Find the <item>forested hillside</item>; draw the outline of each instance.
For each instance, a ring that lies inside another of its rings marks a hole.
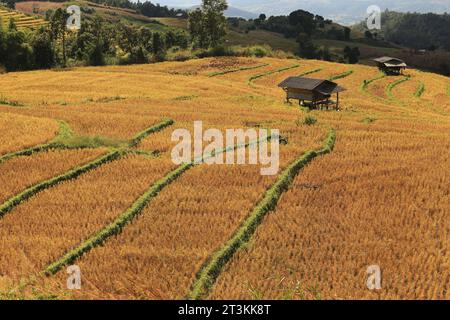
[[[387,40],[408,47],[418,49],[444,49],[450,52],[450,14],[442,14],[442,15],[430,13],[426,14],[410,13],[402,13],[387,11],[382,14],[382,32]]]
[[[411,66],[436,72],[446,75],[450,75],[450,14],[437,14],[403,13],[385,10],[382,14],[382,30],[368,31],[366,25],[365,21],[353,27],[351,31],[365,33],[366,37],[371,41],[386,41],[400,46],[404,48],[395,53],[396,56],[403,59]]]

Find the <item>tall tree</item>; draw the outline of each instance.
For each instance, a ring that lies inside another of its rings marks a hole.
[[[209,36],[209,42],[210,47],[216,47],[222,44],[224,40],[226,33],[226,29],[227,23],[224,14],[225,11],[228,7],[226,0],[203,0],[202,9],[204,10],[205,18],[205,29]]]
[[[5,53],[6,47],[5,43],[6,37],[6,35],[3,29],[3,25],[1,17],[0,20],[0,65],[4,64]],[[1,67],[0,69],[1,71]]]
[[[318,53],[317,47],[314,45],[309,35],[305,33],[300,33],[297,38],[297,42],[299,43],[299,55],[302,57],[310,59],[315,58],[317,57]]]
[[[8,71],[25,70],[31,68],[32,55],[30,46],[26,43],[26,39],[25,34],[20,31],[14,30],[10,30],[6,33],[5,42],[5,54],[3,58],[5,67]]]
[[[206,32],[204,28],[203,21],[203,13],[201,9],[197,8],[189,13],[188,24],[188,30],[191,36],[192,41],[194,45],[194,47],[198,47],[203,48],[207,46],[207,42],[206,38],[207,38]]]
[[[67,19],[69,18],[69,14],[59,7],[58,9],[54,11],[53,15],[51,17],[49,22],[51,33],[53,40],[60,41],[62,46],[63,66],[67,65],[66,39],[67,37]]]
[[[226,28],[227,22],[223,12],[228,8],[227,0],[202,0],[202,7],[189,13],[189,29],[192,39],[198,46],[203,48],[216,47],[223,44],[224,38],[226,34]]]
[[[162,37],[160,33],[158,32],[154,32],[156,33],[153,33],[152,47],[152,51],[154,55],[159,55],[164,52],[164,42]]]
[[[34,66],[37,68],[49,68],[53,66],[54,62],[54,52],[53,43],[51,38],[51,34],[45,29],[42,29],[36,32],[32,40],[31,46],[33,51],[34,61]]]

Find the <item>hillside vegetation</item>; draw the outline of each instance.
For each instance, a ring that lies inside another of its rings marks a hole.
[[[113,7],[93,2],[81,0],[74,0],[76,1],[64,2],[27,1],[16,3],[16,10],[31,15],[38,15],[42,17],[48,16],[50,12],[59,8],[66,8],[70,5],[76,5],[80,6],[83,19],[91,20],[96,16],[100,17],[108,24],[116,24],[120,22],[131,24],[138,26],[144,26],[152,30],[159,31],[167,31],[173,29],[167,24],[161,23],[156,19],[146,16],[135,10],[125,8]]]
[[[447,94],[450,78],[414,70],[407,70],[407,77],[385,77],[369,66],[340,64],[315,60],[229,57],[139,65],[74,68],[70,70],[15,72],[0,76],[0,167],[0,235],[0,297],[13,298],[33,297],[141,299],[222,298],[241,299],[450,299],[449,202],[450,98]],[[175,165],[171,160],[171,134],[177,127],[192,130],[193,122],[202,119],[204,128],[280,128],[280,170],[276,176],[260,176],[260,165]],[[300,75],[334,80],[347,89],[341,96],[341,111],[309,110],[285,102],[284,92],[276,86],[284,77]],[[375,292],[367,290],[365,283],[367,266],[379,264],[383,273],[383,288]],[[82,290],[67,292],[65,265],[74,263],[81,267]]]

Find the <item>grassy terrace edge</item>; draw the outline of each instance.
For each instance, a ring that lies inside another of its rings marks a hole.
[[[336,134],[334,129],[330,129],[322,149],[314,151],[307,151],[280,174],[277,180],[266,192],[262,200],[254,207],[249,216],[241,225],[234,234],[223,246],[223,247],[211,255],[205,262],[197,274],[197,278],[192,285],[187,298],[193,300],[199,300],[207,297],[216,280],[225,266],[242,246],[247,243],[255,232],[258,226],[263,220],[265,216],[277,206],[278,201],[283,193],[287,190],[301,169],[317,156],[323,155],[331,152],[335,144]]]
[[[386,76],[386,74],[382,73],[381,74],[374,78],[368,79],[363,81],[360,86],[359,89],[360,92],[367,94],[367,95],[375,98],[384,100],[384,98],[374,95],[367,91],[367,89],[371,83],[385,78]]]
[[[115,149],[104,155],[103,155],[84,165],[75,167],[64,173],[57,176],[38,183],[28,188],[16,195],[8,199],[7,201],[0,205],[0,218],[12,210],[16,206],[32,197],[36,194],[44,190],[52,187],[64,181],[71,180],[87,172],[97,168],[106,163],[116,160],[126,153],[126,150],[119,149]],[[163,121],[139,133],[129,141],[129,146],[133,147],[138,145],[142,139],[155,132],[159,131],[171,125],[175,122],[170,119],[164,119]],[[48,146],[43,150],[47,150],[52,148],[65,147],[54,143],[50,143],[42,146]],[[63,131],[65,134],[70,133],[67,124],[62,123]],[[30,155],[34,152],[28,153],[24,154],[19,155]],[[43,151],[40,148],[39,151]]]
[[[173,120],[169,118],[163,118],[162,121],[153,126],[146,129],[140,132],[132,138],[129,142],[129,147],[136,147],[142,140],[148,136],[165,128],[174,124],[174,120]]]
[[[111,236],[120,234],[123,228],[135,218],[138,216],[151,200],[157,196],[163,189],[196,164],[195,160],[194,162],[182,164],[175,169],[171,171],[165,176],[157,181],[134,202],[131,206],[112,222],[96,233],[91,236],[77,247],[68,252],[62,257],[45,268],[43,272],[44,275],[49,276],[55,274],[65,266],[74,262],[88,252],[107,241]],[[253,144],[258,143],[261,139],[256,140],[234,147],[237,148],[246,147]],[[230,147],[219,151],[218,153],[222,153],[230,149]],[[272,137],[272,134],[271,134],[262,139],[268,139]],[[213,156],[213,155],[203,157],[203,160]]]
[[[402,83],[410,80],[411,78],[410,76],[406,76],[393,82],[388,84],[388,85],[386,88],[386,94],[389,98],[394,100],[395,98],[395,97],[392,91],[394,88]]]
[[[380,80],[386,77],[387,76],[383,73],[376,77],[366,80],[363,81],[360,87],[360,91],[370,94],[367,91],[368,86],[372,83],[376,81]]]
[[[191,163],[181,165],[164,177],[160,179],[155,183],[133,203],[133,205],[129,208],[115,220],[97,233],[90,237],[79,246],[65,254],[62,258],[51,264],[43,271],[46,276],[56,274],[62,267],[71,263],[92,249],[104,243],[111,236],[119,234],[126,224],[132,221],[135,217],[139,215],[152,198],[153,198],[165,187],[180,176],[191,167],[194,165]]]
[[[11,159],[16,157],[23,156],[29,156],[35,153],[46,151],[57,147],[55,141],[61,137],[64,137],[72,134],[69,125],[63,121],[59,121],[59,131],[57,135],[51,140],[47,143],[40,144],[35,146],[20,150],[15,152],[11,152],[0,156],[0,163]]]
[[[63,121],[59,121],[60,127],[58,135],[49,142],[44,144],[41,144],[28,148],[14,152],[8,153],[0,157],[0,163],[16,157],[25,156],[30,156],[36,153],[42,152],[54,149],[71,149],[92,148],[96,148],[87,144],[83,144],[71,146],[68,142],[74,135],[68,124]],[[141,141],[151,134],[161,130],[173,124],[173,120],[169,118],[163,118],[159,123],[140,132],[127,142],[128,147],[132,148],[137,146]]]
[[[298,77],[302,77],[308,75],[319,72],[323,70],[323,68],[318,68],[310,70],[304,72],[297,75]]]
[[[415,91],[414,95],[416,98],[420,98],[423,94],[425,91],[425,84],[422,82],[420,82],[418,87],[417,88],[416,93]]]
[[[269,71],[251,76],[248,80],[248,84],[251,85],[253,81],[259,78],[273,74],[285,71],[296,68],[300,67],[300,65],[298,64],[295,64],[281,68]]]
[[[0,218],[2,217],[14,208],[14,207],[27,200],[37,193],[43,190],[47,189],[56,185],[64,181],[70,180],[75,178],[108,162],[115,160],[121,156],[121,151],[115,150],[94,160],[89,163],[79,167],[74,168],[63,174],[57,176],[36,184],[30,187],[18,194],[9,199],[4,203],[0,207]]]
[[[227,70],[219,72],[210,73],[208,76],[209,77],[214,77],[237,72],[242,71],[251,70],[267,66],[270,64],[268,63],[264,63],[266,64],[262,64],[254,66],[245,67],[229,70]]]
[[[348,76],[349,76],[355,72],[351,69],[349,70],[348,70],[339,74],[337,74],[333,76],[328,79],[329,81],[333,81],[344,78]]]

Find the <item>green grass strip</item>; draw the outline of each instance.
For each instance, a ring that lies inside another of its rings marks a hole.
[[[48,150],[54,148],[54,145],[50,144],[41,144],[30,148],[24,149],[19,151],[6,154],[0,157],[0,163],[11,159],[16,157],[23,156],[29,156],[35,153],[36,153]]]
[[[57,261],[48,266],[44,271],[44,274],[49,275],[55,274],[64,266],[72,263],[77,259],[94,248],[104,243],[110,236],[119,234],[126,224],[132,221],[145,207],[159,192],[186,171],[194,165],[191,163],[181,165],[158,181],[149,189],[145,193],[139,197],[135,203],[114,221],[108,225],[103,229],[90,237],[78,247],[70,251]]]
[[[63,121],[59,121],[59,131],[58,135],[49,142],[45,144],[41,144],[28,148],[14,152],[8,153],[0,157],[0,163],[11,159],[15,157],[24,156],[29,156],[35,153],[45,151],[50,149],[55,148],[55,142],[57,138],[68,136],[66,135],[71,134],[70,128],[69,128],[68,124]]]
[[[387,76],[383,73],[378,76],[374,78],[366,80],[363,81],[360,87],[360,91],[364,92],[368,92],[366,91],[369,85],[374,82],[378,80],[380,80],[386,77]]]
[[[244,67],[236,69],[222,71],[220,72],[215,72],[208,75],[208,77],[214,77],[237,72],[242,71],[251,70],[267,66],[270,64],[266,63],[264,64],[262,64],[255,66]]]
[[[119,234],[125,226],[138,216],[150,201],[154,198],[167,186],[189,169],[195,165],[195,161],[191,163],[182,164],[155,183],[143,194],[123,213],[115,220],[104,228],[90,237],[79,246],[70,251],[58,260],[47,267],[43,272],[47,276],[55,274],[65,266],[71,264],[83,255],[98,246],[103,244],[110,236]],[[258,140],[220,150],[218,153],[222,153],[228,150],[244,147],[257,143],[262,140],[258,139]],[[202,158],[205,159],[214,155],[208,155]],[[270,135],[265,138],[265,139],[269,139]]]
[[[350,69],[350,70],[347,71],[339,74],[337,74],[333,76],[328,79],[330,81],[338,80],[339,79],[344,78],[352,74],[353,74],[354,71]]]
[[[11,198],[1,205],[0,206],[0,218],[10,211],[16,206],[25,201],[33,196],[37,193],[43,190],[54,186],[64,181],[70,180],[76,178],[82,174],[87,172],[100,166],[103,164],[119,158],[121,155],[121,151],[116,150],[102,156],[87,164],[73,169],[65,173],[34,185],[28,188],[17,195]]]
[[[414,94],[415,97],[420,98],[423,94],[425,90],[425,84],[422,82],[421,81],[415,93]]]
[[[152,134],[165,128],[172,125],[175,122],[171,119],[168,118],[164,119],[159,123],[154,126],[150,127],[139,133],[135,136],[129,141],[129,146],[131,147],[135,147],[145,138],[151,134]]]
[[[14,207],[27,200],[42,190],[50,188],[64,181],[71,180],[108,162],[116,160],[126,153],[127,150],[121,148],[109,152],[108,154],[101,156],[85,165],[74,168],[62,174],[36,184],[26,189],[25,190],[9,199],[4,203],[0,205],[0,218],[13,209]],[[150,134],[158,131],[174,123],[172,119],[167,119],[143,131],[130,140],[130,146],[137,146],[141,140]],[[50,148],[55,148],[59,147],[64,148],[64,145],[60,145],[57,143],[52,142],[47,145],[43,145],[43,149],[47,150]],[[71,133],[67,126],[63,122],[64,131],[62,131],[62,136],[66,135]],[[29,153],[33,148],[29,149],[26,154],[20,154],[23,155],[28,155],[33,154],[33,152]],[[34,152],[43,151],[35,148]]]
[[[161,130],[173,124],[175,122],[171,119],[164,119],[159,123],[146,129],[134,136],[131,140],[122,142],[98,136],[75,136],[67,123],[63,121],[59,121],[60,125],[59,134],[48,143],[35,146],[15,152],[10,153],[0,156],[0,163],[21,156],[30,156],[36,153],[54,149],[78,149],[89,148],[110,147],[114,148],[129,147],[135,147],[145,138],[151,134]]]
[[[266,192],[263,198],[254,208],[247,219],[243,223],[234,234],[231,239],[226,242],[223,247],[210,256],[197,274],[197,278],[191,287],[191,291],[188,296],[188,299],[201,299],[207,297],[217,278],[225,266],[233,256],[244,244],[248,242],[266,215],[275,208],[283,192],[285,192],[301,169],[313,159],[318,156],[331,152],[334,146],[335,138],[335,131],[331,129],[325,142],[323,148],[317,151],[308,151],[295,161],[281,173],[277,180]]]
[[[386,88],[386,94],[389,98],[394,100],[395,98],[395,97],[392,92],[392,91],[394,88],[402,83],[407,81],[411,79],[409,76],[407,76],[390,83]]]
[[[269,71],[251,76],[248,80],[248,84],[251,85],[251,83],[255,80],[259,78],[277,73],[278,73],[295,68],[297,68],[301,65],[297,64],[294,64],[294,65],[289,66],[274,70]]]
[[[323,68],[316,68],[318,69],[314,69],[312,70],[306,71],[297,75],[297,77],[304,77],[304,76],[319,72],[323,70]]]

